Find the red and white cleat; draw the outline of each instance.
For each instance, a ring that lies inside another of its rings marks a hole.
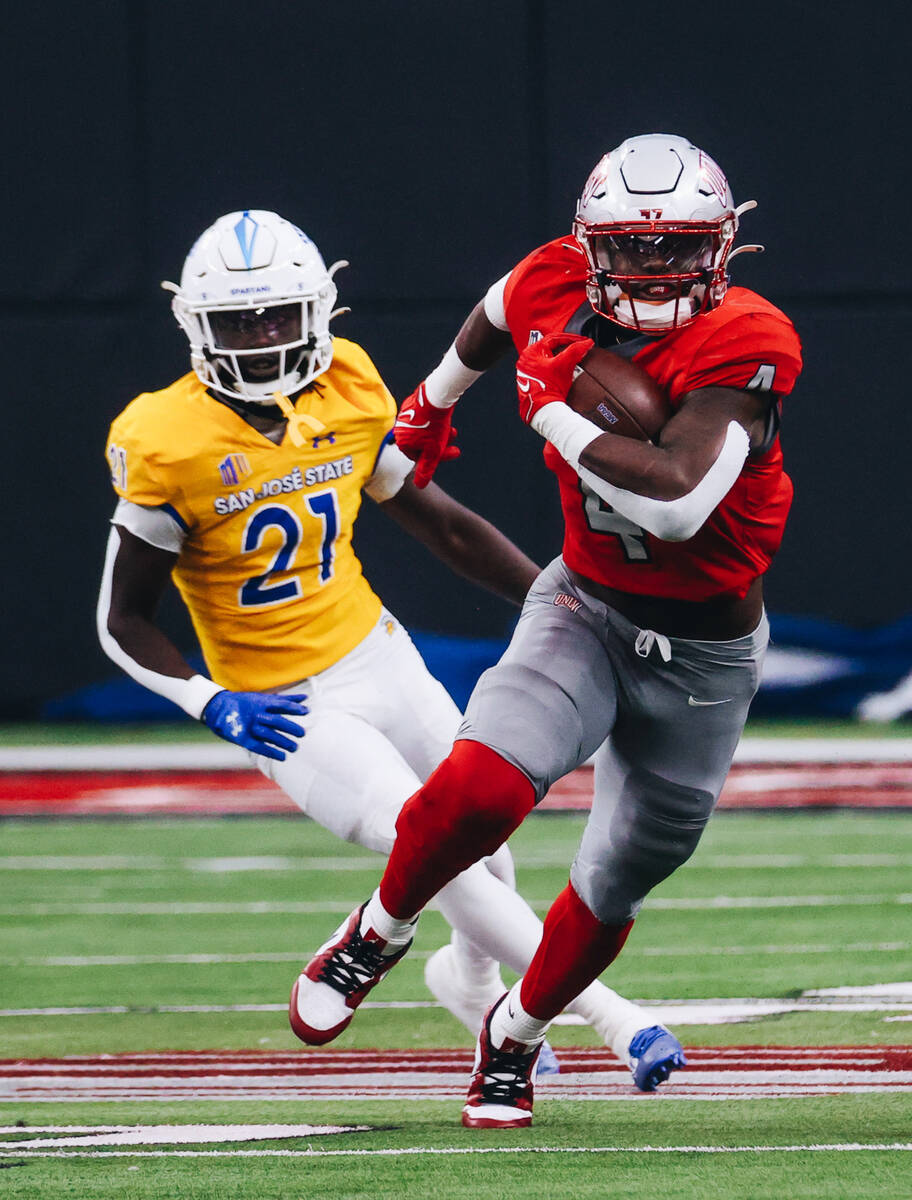
[[[466,1103],[462,1111],[462,1125],[471,1128],[509,1129],[530,1126],[532,1122],[534,1084],[537,1062],[543,1042],[527,1044],[506,1040],[500,1049],[493,1046],[490,1033],[491,1018],[499,1005],[506,999],[506,993],[486,1014],[477,1043],[473,1074]]]
[[[399,949],[388,953],[389,944],[371,929],[360,932],[363,904],[341,925],[310,961],[293,985],[289,1005],[290,1026],[297,1037],[308,1045],[323,1045],[337,1037],[351,1021],[358,1006],[368,993],[405,954],[411,945],[411,940]]]

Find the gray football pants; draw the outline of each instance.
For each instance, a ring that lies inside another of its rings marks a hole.
[[[615,610],[576,588],[560,558],[543,571],[531,588],[512,640],[500,662],[482,675],[472,695],[458,737],[486,744],[531,779],[539,801],[554,782],[595,754],[594,803],[570,874],[574,890],[602,922],[621,925],[635,916],[648,892],[692,855],[719,796],[759,680],[769,633],[765,615],[754,633],[723,643],[667,638],[638,628]]]

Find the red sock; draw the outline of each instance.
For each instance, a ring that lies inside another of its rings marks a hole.
[[[391,916],[406,919],[417,913],[448,882],[479,859],[494,852],[515,830],[535,804],[534,787],[527,777],[486,745],[461,739],[418,792],[406,802],[396,822],[397,836],[380,887],[380,901]]]
[[[540,945],[522,981],[520,1000],[525,1012],[541,1020],[549,1020],[556,1016],[606,968],[621,951],[634,921],[621,926],[602,924],[580,898],[569,883],[552,905],[546,917]]]

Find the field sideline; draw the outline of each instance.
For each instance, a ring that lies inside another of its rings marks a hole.
[[[677,1029],[692,1062],[653,1098],[634,1092],[625,1068],[581,1024],[555,1024],[551,1036],[565,1069],[541,1086],[533,1129],[492,1135],[462,1130],[457,1118],[471,1052],[469,1035],[427,994],[421,973],[428,955],[447,938],[443,919],[433,909],[423,916],[415,948],[334,1046],[318,1052],[301,1048],[287,1028],[283,1007],[297,967],[378,878],[378,856],[339,842],[304,818],[261,814],[238,821],[196,815],[120,819],[10,818],[0,822],[0,1170],[9,1197],[388,1197],[602,1197],[906,1197],[912,1150],[912,824],[900,808],[854,809],[843,803],[815,810],[723,811],[716,816],[692,861],[652,893],[625,951],[605,979]],[[528,820],[512,839],[521,890],[542,913],[564,882],[585,815],[557,810]],[[889,761],[903,762],[906,738],[897,738]]]

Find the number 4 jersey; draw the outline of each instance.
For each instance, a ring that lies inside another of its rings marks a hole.
[[[350,541],[364,486],[369,486],[395,417],[395,403],[366,353],[355,344],[336,337],[332,365],[296,403],[296,412],[308,411],[325,429],[295,446],[287,429],[278,446],[209,394],[194,374],[187,374],[165,390],[138,395],[112,423],[107,450],[115,490],[122,500],[167,513],[174,524],[180,553],[172,576],[190,613],[210,674],[221,685],[236,690],[273,690],[316,673],[341,658],[367,635],[379,619],[381,603],[364,578]]]
[[[548,443],[544,460],[558,478],[565,525],[563,557],[569,567],[600,583],[625,592],[697,601],[723,593],[744,595],[755,577],[765,572],[780,544],[792,496],[792,484],[783,469],[781,451],[774,423],[766,447],[750,456],[732,488],[695,536],[683,543],[661,541],[611,509],[585,488],[576,473]],[[720,306],[697,317],[692,323],[661,336],[635,337],[615,349],[643,367],[665,389],[675,409],[687,392],[713,386],[767,391],[773,405],[792,390],[802,365],[799,339],[789,319],[763,298],[743,288],[729,288]],[[597,336],[599,321],[585,297],[585,257],[573,238],[561,238],[537,249],[516,267],[507,280],[504,295],[506,320],[518,350],[547,333],[566,331]]]

